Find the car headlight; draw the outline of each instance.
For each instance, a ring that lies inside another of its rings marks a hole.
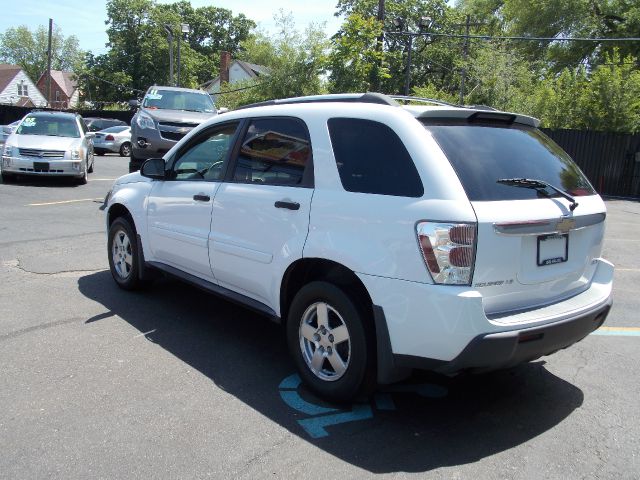
[[[152,118],[148,115],[142,112],[139,112],[136,119],[137,125],[141,128],[152,129],[156,129],[155,123]]]
[[[14,147],[10,145],[5,145],[3,151],[3,156],[7,156],[9,157],[13,156],[13,151]]]
[[[80,158],[80,151],[76,149],[72,149],[71,152],[71,159],[76,160]]]

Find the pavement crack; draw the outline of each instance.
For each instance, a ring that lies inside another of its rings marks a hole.
[[[0,342],[18,337],[19,336],[36,331],[43,330],[63,325],[68,324],[79,322],[84,319],[78,317],[74,317],[74,318],[56,321],[38,325],[28,327],[8,333],[9,334],[0,335]]]
[[[33,271],[21,265],[20,258],[15,260],[9,261],[4,263],[4,266],[22,271],[24,273],[41,276],[52,276],[50,277],[69,275],[73,276],[74,275],[86,273],[95,273],[100,272],[106,270],[102,268],[98,269],[84,269],[62,270],[57,271],[53,272],[41,272]]]
[[[241,475],[247,471],[250,467],[258,462],[263,458],[268,456],[270,453],[279,448],[290,440],[290,436],[285,436],[284,438],[247,460],[242,468],[234,474],[234,477]]]

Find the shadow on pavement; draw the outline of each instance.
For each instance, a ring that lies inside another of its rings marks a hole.
[[[219,387],[296,435],[346,462],[375,473],[428,471],[439,467],[466,464],[517,446],[556,426],[583,403],[583,391],[547,371],[543,362],[528,364],[510,371],[448,379],[420,372],[402,385],[393,387],[395,393],[382,393],[353,406],[334,407],[314,398],[301,387],[288,386],[299,405],[316,405],[306,414],[293,402],[285,403],[282,382],[294,373],[280,327],[247,310],[178,282],[162,279],[143,293],[124,292],[116,287],[108,270],[79,278],[79,290],[88,298],[100,303],[141,332],[151,332],[145,337],[209,378]],[[303,427],[305,421],[313,423],[333,407],[336,418],[347,417],[357,410],[371,412],[362,419],[325,426],[324,432]],[[413,387],[427,383],[444,395],[418,395]],[[86,323],[97,322],[112,315],[102,314],[90,319]]]

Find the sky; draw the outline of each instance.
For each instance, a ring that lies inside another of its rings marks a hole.
[[[75,35],[79,40],[80,48],[98,55],[106,52],[105,44],[107,40],[105,21],[106,17],[106,0],[21,0],[17,1],[7,0],[0,0],[0,33],[11,27],[26,25],[33,30],[40,25],[48,28],[48,18],[53,18],[54,24],[60,27],[64,36]],[[292,13],[297,29],[302,31],[312,22],[317,23],[326,22],[325,30],[328,36],[333,35],[339,28],[341,21],[334,16],[337,0],[190,0],[194,8],[210,5],[231,10],[234,15],[241,13],[256,22],[258,27],[274,34],[275,23],[273,17],[281,8],[286,13]],[[159,3],[173,3],[169,0],[160,0]]]

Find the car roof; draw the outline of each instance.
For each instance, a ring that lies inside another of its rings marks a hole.
[[[77,113],[65,112],[54,111],[56,112],[48,111],[39,111],[35,110],[37,111],[32,111],[26,114],[30,116],[45,117],[74,119],[79,117]]]
[[[202,90],[185,88],[179,87],[167,86],[155,85],[150,87],[149,87],[146,93],[153,89],[157,90],[162,89],[160,90],[171,91],[188,92],[208,95],[208,92]]]
[[[353,113],[360,112],[387,109],[387,113],[400,110],[408,113],[418,120],[427,121],[448,121],[455,120],[471,122],[477,122],[481,121],[506,125],[514,123],[535,127],[539,127],[539,120],[532,117],[515,113],[499,111],[485,106],[459,106],[433,99],[415,97],[393,96],[370,92],[368,93],[356,93],[321,95],[272,100],[244,106],[224,114],[221,118],[240,118],[249,114],[282,114],[286,112],[316,111],[320,110],[331,109],[335,112],[335,116],[342,116],[349,111]],[[420,105],[401,105],[405,101],[423,103]]]

